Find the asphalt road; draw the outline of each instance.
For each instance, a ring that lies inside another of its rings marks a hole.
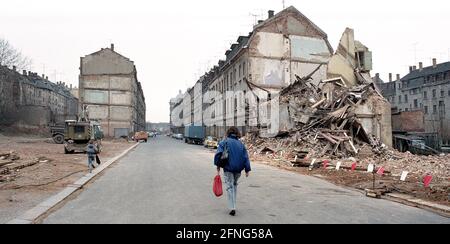
[[[449,219],[427,211],[384,200],[378,200],[367,198],[358,192],[339,187],[322,180],[262,165],[252,164],[253,170],[249,178],[241,178],[238,193],[238,210],[236,218],[229,216],[225,197],[217,198],[212,194],[212,182],[215,172],[212,162],[213,152],[200,146],[188,145],[170,138],[159,137],[141,145],[113,166],[102,176],[89,186],[75,199],[69,202],[46,218],[43,223],[123,223],[216,224],[250,224],[337,223],[450,223]]]

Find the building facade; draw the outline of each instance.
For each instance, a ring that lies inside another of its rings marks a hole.
[[[6,125],[13,125],[21,127],[46,127],[51,125],[64,123],[65,120],[72,120],[77,118],[78,114],[78,99],[70,93],[70,89],[66,84],[61,82],[55,83],[51,82],[44,74],[40,76],[36,73],[24,70],[21,74],[14,69],[9,69],[8,67],[0,66],[0,123]]]
[[[133,61],[121,55],[114,50],[113,43],[110,48],[104,48],[99,51],[81,58],[80,66],[79,87],[79,94],[81,107],[86,109],[91,119],[100,121],[106,137],[117,137],[129,136],[135,132],[146,130],[146,106],[145,99],[141,85],[137,77],[137,71]]]
[[[267,20],[259,22],[248,36],[240,36],[225,54],[226,59],[220,61],[212,70],[201,77],[190,92],[191,111],[204,110],[202,118],[194,118],[192,114],[190,119],[183,119],[191,124],[206,125],[206,134],[219,137],[224,135],[227,128],[238,125],[243,133],[266,126],[265,122],[261,121],[257,110],[237,111],[248,100],[235,98],[231,93],[241,92],[244,96],[250,92],[260,93],[271,92],[277,92],[291,84],[291,80],[295,80],[295,75],[306,76],[316,69],[320,70],[313,75],[315,80],[325,79],[327,75],[327,64],[334,51],[328,41],[326,34],[306,17],[292,6],[275,15],[273,11],[269,11]],[[207,96],[207,92],[215,95]],[[206,106],[212,109],[205,110]],[[189,109],[185,105],[179,105]]]
[[[401,79],[398,75],[396,80],[391,80],[387,83],[380,83],[379,85],[385,98],[391,102],[394,113],[407,112],[422,111],[424,116],[424,121],[425,133],[438,133],[440,146],[450,147],[450,62],[438,64],[436,59],[433,59],[432,65],[427,67],[423,67],[423,63],[419,63],[419,67],[415,66],[410,67],[410,72]]]
[[[183,121],[186,126],[192,125],[205,127],[207,136],[223,137],[227,129],[232,126],[237,126],[244,136],[247,132],[258,132],[261,137],[274,137],[281,131],[287,131],[293,128],[294,124],[289,114],[289,107],[276,101],[278,94],[298,79],[295,77],[309,77],[314,85],[318,86],[322,81],[332,78],[340,78],[349,88],[358,84],[357,70],[368,74],[372,67],[371,52],[364,45],[354,39],[353,29],[346,29],[343,35],[337,51],[335,53],[328,40],[327,34],[294,7],[290,7],[275,15],[274,11],[269,11],[267,19],[259,22],[247,36],[240,36],[225,54],[226,58],[220,61],[208,72],[198,79],[195,85],[185,93],[184,101],[177,103],[172,103],[171,111],[176,111],[176,120]],[[368,132],[382,138],[387,145],[391,145],[390,113],[383,117],[373,106],[364,110]],[[386,102],[383,106],[390,110],[390,105]],[[198,117],[199,108],[203,110]],[[277,116],[271,116],[278,112]],[[277,118],[275,122],[271,118]]]
[[[183,119],[182,104],[181,104],[184,98],[184,95],[181,90],[180,90],[178,95],[170,100],[169,104],[170,106],[170,116],[169,114],[170,120],[169,122],[170,126],[170,132],[174,134],[184,134],[184,126],[182,123],[175,123],[175,121],[179,121],[181,122]]]

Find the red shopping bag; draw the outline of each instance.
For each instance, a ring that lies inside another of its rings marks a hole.
[[[223,195],[222,182],[220,175],[217,175],[214,180],[213,187],[213,191],[216,196],[219,197]]]

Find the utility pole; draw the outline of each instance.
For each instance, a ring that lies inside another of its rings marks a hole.
[[[417,45],[420,43],[417,42],[413,44],[414,48],[414,60],[415,60],[414,62],[416,65],[417,61]]]
[[[54,79],[52,80],[55,82],[57,82],[57,76],[60,75],[64,74],[59,72],[55,69],[53,73],[52,74]]]
[[[258,15],[257,14],[249,13],[251,14],[249,15],[254,17],[254,25],[258,24],[257,23],[257,19]]]

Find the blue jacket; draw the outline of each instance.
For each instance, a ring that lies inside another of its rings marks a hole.
[[[228,165],[223,170],[227,172],[237,173],[241,173],[245,168],[245,172],[250,172],[251,170],[250,162],[247,150],[242,142],[238,140],[237,136],[232,135],[220,143],[219,143],[217,151],[214,160],[214,165],[217,166],[220,158],[224,150],[226,143],[228,147],[229,157],[229,161]]]
[[[97,152],[97,150],[94,144],[88,144],[86,152],[87,153],[89,157],[93,157],[96,156]]]

